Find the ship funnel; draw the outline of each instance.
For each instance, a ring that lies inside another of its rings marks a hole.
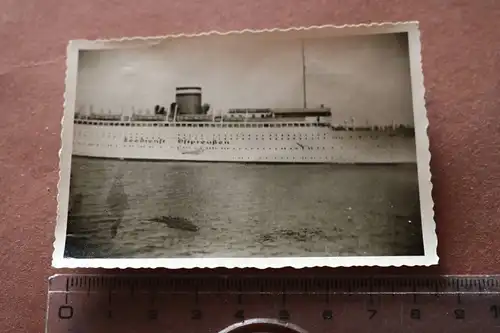
[[[202,91],[201,87],[176,87],[176,104],[178,108],[178,114],[199,114],[203,113],[202,106]]]

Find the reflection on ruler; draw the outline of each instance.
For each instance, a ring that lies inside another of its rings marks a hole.
[[[45,333],[150,332],[236,332],[240,333],[261,332],[406,332],[500,332],[500,276],[399,277],[395,276],[363,277],[293,277],[172,275],[164,276],[121,275],[56,275],[49,280],[48,309]]]

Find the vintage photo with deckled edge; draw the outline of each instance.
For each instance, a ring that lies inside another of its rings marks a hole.
[[[133,38],[71,41],[68,45],[65,100],[61,140],[57,219],[52,266],[56,267],[153,268],[234,267],[272,268],[284,267],[409,266],[438,264],[437,243],[431,191],[430,156],[421,59],[420,34],[417,21],[344,26],[331,26]]]

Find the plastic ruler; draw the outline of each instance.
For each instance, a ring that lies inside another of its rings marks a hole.
[[[161,275],[75,275],[54,275],[49,281],[46,333],[92,333],[115,332],[125,333],[168,332],[236,332],[240,333],[301,332],[428,332],[500,332],[500,276],[462,276],[416,277],[394,276],[358,277],[251,276],[231,275],[226,276],[184,275],[171,274]]]

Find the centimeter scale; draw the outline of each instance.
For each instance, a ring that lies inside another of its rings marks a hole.
[[[45,333],[90,333],[113,332],[127,333],[206,332],[268,333],[273,332],[287,333],[342,332],[500,332],[500,276],[463,276],[417,277],[389,276],[373,277],[291,277],[170,275],[158,276],[131,275],[54,275],[49,281],[48,306]]]

